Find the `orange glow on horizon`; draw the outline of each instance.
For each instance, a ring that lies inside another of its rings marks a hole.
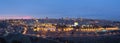
[[[32,19],[34,17],[28,16],[0,16],[0,19]]]

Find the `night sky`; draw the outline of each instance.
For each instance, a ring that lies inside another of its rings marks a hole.
[[[75,18],[78,17],[88,18],[103,19],[118,20],[120,19],[120,0],[0,0],[0,16],[33,16],[38,18],[42,18],[47,17],[54,18],[69,17],[73,18],[74,16]]]

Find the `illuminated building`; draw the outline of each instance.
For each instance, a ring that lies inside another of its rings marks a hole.
[[[88,32],[96,32],[105,31],[114,30],[118,30],[119,28],[115,26],[111,26],[110,28],[110,26],[106,27],[94,25],[82,25],[79,30],[81,31]]]
[[[116,26],[104,26],[103,28],[106,30],[118,30],[120,29]]]

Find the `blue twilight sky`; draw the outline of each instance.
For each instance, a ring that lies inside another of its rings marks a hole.
[[[79,17],[90,18],[105,19],[110,19],[119,20],[120,16],[120,0],[0,0],[0,16],[34,16],[38,18],[49,17],[54,18],[69,17]]]

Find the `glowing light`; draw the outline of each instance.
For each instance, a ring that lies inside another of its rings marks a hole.
[[[27,30],[26,26],[24,29],[24,32],[21,34],[26,34]]]

